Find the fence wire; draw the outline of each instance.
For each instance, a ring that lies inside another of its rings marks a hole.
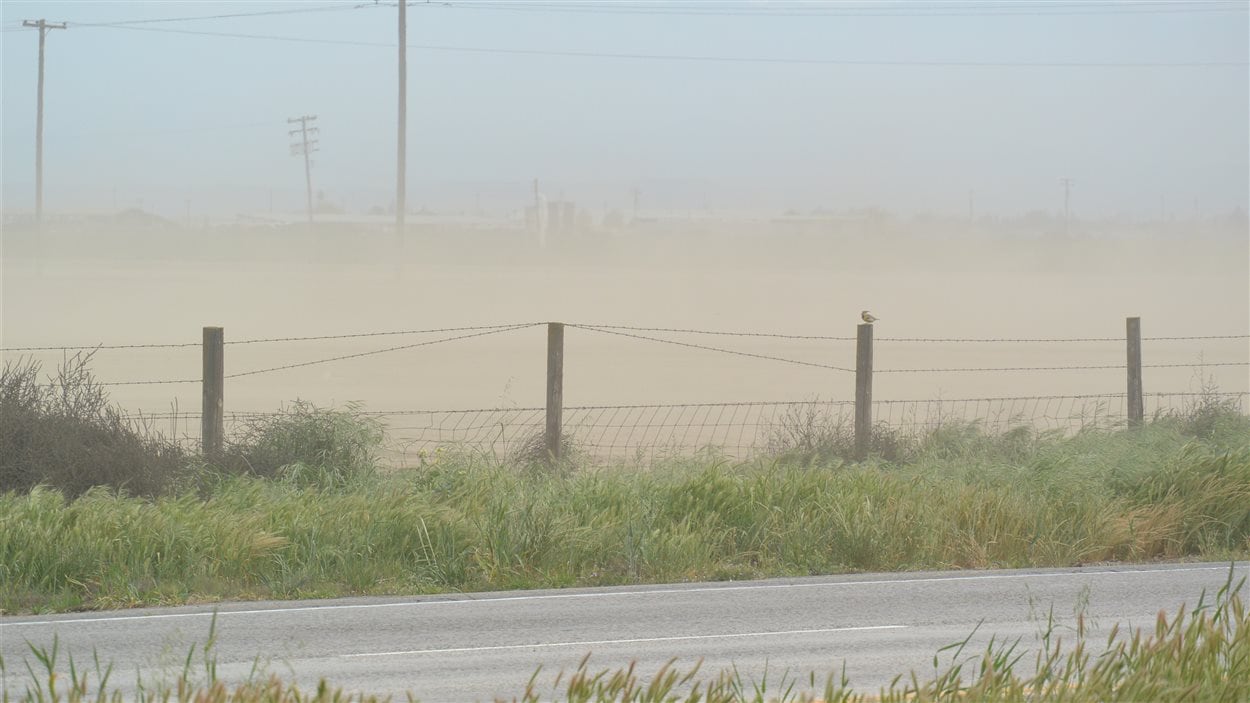
[[[653,336],[652,333],[703,335],[738,338],[748,342],[762,338],[794,341],[849,342],[855,338],[846,337],[742,331],[727,331],[601,324],[567,323],[567,327],[600,334],[712,353],[846,373],[855,372],[850,367]],[[227,380],[360,358],[541,326],[541,322],[369,332],[313,336],[260,338],[226,341],[227,345],[366,339],[385,336],[460,333],[451,336],[376,349],[278,365],[226,374]],[[1124,363],[1078,363],[1066,365],[1027,365],[923,367],[911,368],[874,368],[874,374],[945,374],[1119,370],[1124,368]],[[880,337],[876,341],[884,344],[903,343],[951,344],[956,343],[1045,343],[1124,342],[1122,338],[962,338]],[[200,343],[139,344],[45,347],[0,347],[0,352],[17,353],[152,349],[196,348]],[[1248,367],[1250,361],[1200,361],[1145,364],[1141,368],[1154,369],[1179,368]],[[103,380],[96,382],[102,386],[186,385],[200,383],[202,379],[183,377],[171,379]],[[1142,340],[1148,342],[1250,339],[1250,334],[1148,337]]]
[[[226,340],[225,345],[249,345],[256,344],[358,339],[391,336],[515,329],[546,324],[541,322],[518,323],[438,328],[382,331],[305,336],[295,336]],[[654,327],[589,323],[566,323],[566,326],[599,331],[669,333],[746,338],[765,338],[801,341],[830,341],[853,342],[857,337],[751,331],[721,331],[690,328]],[[1125,337],[1073,337],[1031,338],[1003,337],[999,338],[877,337],[876,342],[953,344],[1080,343],[1125,343]],[[91,344],[87,345],[0,347],[1,353],[63,351],[161,349],[201,347],[202,341],[178,343]],[[1173,341],[1238,340],[1250,339],[1250,334],[1226,334],[1220,335],[1168,336],[1143,337],[1142,342]]]
[[[738,459],[825,447],[849,446],[853,441],[854,402],[812,399],[804,401],[572,406],[563,409],[563,431],[567,449],[574,455],[595,463],[643,463],[704,453]],[[1021,428],[1068,435],[1083,431],[1114,429],[1126,425],[1128,400],[1124,394],[1097,394],[873,401],[874,431],[897,442],[916,442],[943,428],[974,428],[990,436]],[[437,460],[440,450],[465,451],[507,460],[525,460],[544,456],[545,409],[531,407],[452,410],[411,410],[367,411],[360,414],[380,421],[386,430],[385,461],[396,466],[417,466]],[[1186,416],[1213,405],[1247,414],[1250,392],[1179,392],[1145,394],[1147,420],[1177,415]],[[174,411],[130,414],[125,417],[166,436],[191,444],[198,442],[200,414]],[[227,436],[279,417],[282,413],[226,413]]]

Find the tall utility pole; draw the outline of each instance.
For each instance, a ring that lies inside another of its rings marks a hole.
[[[1063,184],[1064,190],[1064,233],[1065,237],[1069,235],[1070,231],[1070,191],[1073,180],[1067,176],[1059,180]]]
[[[400,0],[398,4],[398,105],[397,150],[396,219],[397,237],[402,246],[405,226],[406,196],[406,49],[406,0]]]
[[[317,120],[317,115],[305,115],[297,118],[290,118],[286,121],[290,124],[300,123],[300,128],[288,131],[291,136],[300,135],[300,141],[291,145],[291,152],[293,156],[302,154],[304,158],[307,198],[307,218],[310,225],[313,221],[313,209],[310,162],[310,155],[317,150],[318,140],[309,138],[320,131],[315,127],[309,127],[308,123]]]
[[[67,25],[63,23],[50,23],[43,19],[35,20],[23,20],[23,26],[39,29],[38,66],[37,97],[36,156],[35,170],[36,190],[36,224],[42,224],[43,198],[43,123],[44,101],[45,49],[45,44],[47,32],[52,29],[66,29]]]

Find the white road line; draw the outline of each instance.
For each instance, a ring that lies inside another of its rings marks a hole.
[[[450,605],[503,603],[546,600],[581,599],[785,589],[835,588],[900,585],[968,581],[1012,580],[1104,576],[1121,576],[1206,571],[1229,571],[1229,565],[1213,566],[1116,570],[1106,569],[1072,572],[993,574],[908,578],[904,575],[893,579],[807,583],[772,583],[641,590],[580,593],[555,593],[492,597],[488,594],[481,594],[477,597],[445,598],[446,594],[432,596],[433,600],[353,604],[330,604],[279,608],[190,612],[54,619],[18,622],[0,622],[0,629],[52,625],[198,617],[279,614],[313,611],[347,610]],[[1243,568],[1247,564],[1238,563],[1237,568]]]
[[[379,652],[345,654],[340,656],[346,658],[373,657],[431,654],[478,652],[597,645],[607,645],[740,638],[779,635],[821,634],[830,633],[898,629],[906,629],[907,625],[879,625],[850,627],[719,634],[605,640],[482,646],[470,647]]]

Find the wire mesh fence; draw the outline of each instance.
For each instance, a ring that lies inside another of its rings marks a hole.
[[[1021,427],[1066,433],[1120,426],[1139,416],[1127,394],[1081,394],[1087,388],[1124,388],[1123,337],[880,337],[882,362],[867,373],[881,374],[883,396],[923,393],[951,380],[966,397],[871,401],[872,432],[909,442],[951,425],[972,425],[991,435]],[[561,442],[573,454],[594,461],[640,461],[707,451],[739,459],[824,442],[841,442],[851,435],[855,419],[855,401],[813,399],[781,402],[678,403],[563,406]],[[738,396],[754,394],[744,383],[788,372],[806,388],[849,384],[858,373],[854,337],[578,323],[562,325],[582,333],[578,342],[607,348],[577,347],[577,357],[613,364],[619,345],[648,345],[664,354],[651,368],[697,359],[743,365],[715,367],[722,373],[735,373]],[[267,385],[274,376],[301,384],[331,363],[356,379],[402,352],[430,355],[455,343],[507,345],[499,336],[545,325],[523,323],[226,340],[222,344],[242,351],[277,348],[267,356],[234,355],[221,380],[263,392],[264,397],[295,386]],[[395,465],[419,464],[443,447],[511,458],[545,455],[546,407],[496,407],[483,409],[360,411],[386,427],[386,458]],[[1141,337],[1166,349],[1137,367],[1157,370],[1162,388],[1175,383],[1176,369],[1203,375],[1219,371],[1231,376],[1250,364],[1245,334]],[[81,346],[19,346],[0,348],[0,353],[88,358],[97,351],[123,356],[148,349],[162,356],[181,354],[177,378],[109,377],[97,383],[124,392],[164,393],[166,387],[198,389],[196,352],[199,342]],[[1244,376],[1231,392],[1145,393],[1145,418],[1190,412],[1208,402],[1247,412]],[[128,415],[149,431],[192,445],[200,442],[200,413],[174,411]],[[225,412],[223,436],[236,437],[281,414],[271,412]],[[1042,387],[1055,394],[977,397],[1002,385],[967,386],[967,378],[1007,378],[1020,391]],[[442,364],[466,364],[455,357],[437,356]],[[151,373],[145,356],[134,367]],[[382,373],[383,383],[394,387],[396,378]],[[1198,350],[1178,358],[1173,348]],[[779,394],[794,393],[793,386],[777,386]],[[273,407],[253,402],[241,407]],[[342,345],[359,342],[369,349]]]
[[[740,459],[813,448],[822,443],[850,442],[854,411],[853,401],[812,399],[798,401],[594,406],[564,407],[564,438],[571,455],[595,463],[652,463],[659,460],[704,454]],[[1127,423],[1127,397],[1123,394],[1004,397],[874,401],[875,426],[895,442],[917,442],[943,428],[972,427],[991,436],[1021,428],[1069,435],[1084,431],[1117,429]],[[383,459],[393,466],[416,466],[427,462],[441,450],[473,453],[519,462],[543,456],[544,407],[451,410],[359,411],[360,415],[378,420],[387,432]],[[1250,408],[1250,392],[1147,393],[1147,417],[1153,419],[1191,415],[1205,407],[1216,406],[1245,414]],[[127,415],[150,430],[192,445],[199,441],[199,413],[169,412]],[[228,413],[225,418],[228,438],[250,424],[276,417],[281,413]]]

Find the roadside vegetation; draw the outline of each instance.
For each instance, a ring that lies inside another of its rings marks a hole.
[[[1245,558],[1250,552],[1250,419],[1213,395],[1181,413],[1155,418],[1144,427],[1091,429],[1068,437],[1021,428],[989,435],[972,424],[952,424],[919,439],[905,440],[882,429],[877,458],[857,464],[845,460],[846,438],[837,428],[789,427],[768,456],[738,463],[708,455],[646,467],[566,465],[554,471],[531,459],[442,451],[420,468],[393,472],[377,467],[383,429],[355,408],[321,409],[300,402],[237,431],[226,451],[211,461],[153,435],[111,409],[80,358],[66,365],[50,386],[41,385],[37,366],[7,364],[0,380],[0,612],[11,614],[259,598],[301,598],[751,578],[863,571],[1077,565],[1113,561]]]
[[[1049,616],[1035,640],[991,641],[981,652],[968,651],[969,638],[946,646],[934,656],[933,672],[903,672],[875,693],[858,692],[844,667],[825,673],[758,672],[749,675],[735,669],[704,673],[698,661],[684,669],[674,660],[653,672],[639,672],[634,665],[618,670],[595,670],[586,656],[575,671],[550,675],[539,669],[511,700],[533,703],[540,701],[651,703],[686,701],[690,703],[873,703],[960,703],[967,701],[1015,703],[1111,703],[1120,701],[1235,702],[1250,699],[1250,616],[1241,597],[1245,580],[1236,582],[1231,567],[1228,580],[1214,598],[1203,592],[1194,607],[1159,614],[1154,629],[1122,631],[1114,627],[1104,640],[1090,634],[1080,613],[1070,642],[1059,633],[1069,631]],[[172,681],[144,681],[131,700],[146,702],[177,700],[204,703],[376,703],[382,699],[337,689],[323,679],[315,690],[303,690],[258,665],[246,682],[229,684],[217,678],[212,629],[205,645],[189,650],[182,672]],[[86,668],[60,656],[55,642],[50,649],[31,648],[35,665],[18,695],[18,676],[4,677],[3,700],[30,703],[119,703],[125,698],[110,680],[112,669],[96,659]],[[409,692],[407,700],[420,700],[420,692]]]

